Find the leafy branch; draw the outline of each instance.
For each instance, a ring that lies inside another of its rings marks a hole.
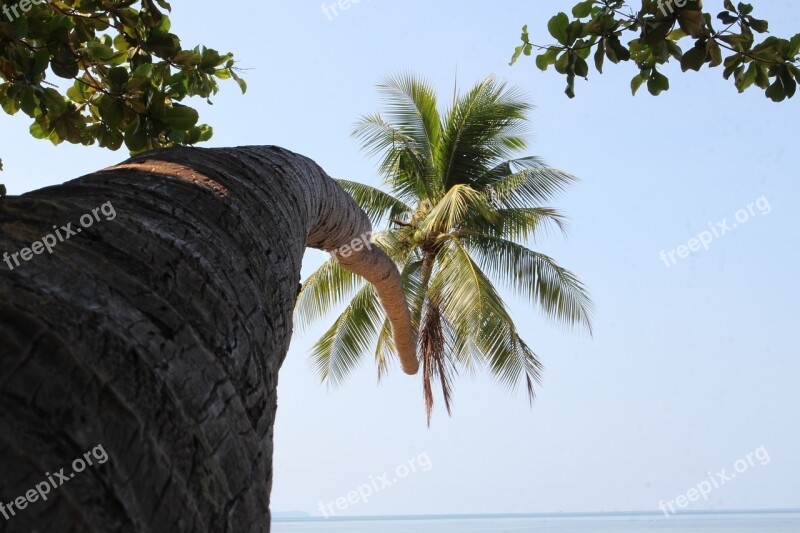
[[[244,93],[247,85],[238,75],[233,56],[205,47],[184,49],[177,35],[170,32],[169,3],[164,0],[50,0],[39,4],[28,3],[28,11],[13,11],[19,16],[0,16],[0,106],[9,116],[21,111],[33,119],[29,132],[35,137],[58,144],[64,141],[76,144],[93,145],[118,150],[123,144],[133,153],[178,144],[194,144],[212,137],[212,127],[199,123],[199,114],[193,107],[179,103],[190,97],[209,98],[219,91],[218,80],[234,79]],[[49,76],[72,81],[71,85],[49,82]]]
[[[731,0],[723,0],[724,10],[716,16],[722,29],[715,29],[715,20],[709,12],[703,12],[702,0],[642,0],[641,10],[634,12],[625,0],[584,0],[572,8],[572,19],[562,12],[551,18],[547,29],[557,43],[542,46],[531,42],[527,25],[523,27],[520,45],[515,50],[510,64],[515,63],[522,55],[529,56],[535,51],[540,51],[535,60],[537,67],[545,72],[552,64],[556,71],[567,78],[566,94],[572,99],[575,95],[575,77],[588,78],[590,68],[587,61],[594,48],[593,60],[597,71],[601,74],[606,58],[614,64],[633,60],[640,71],[630,82],[633,95],[646,83],[649,92],[656,96],[669,89],[669,78],[658,69],[672,58],[679,61],[683,71],[698,71],[706,65],[710,68],[722,66],[724,79],[732,79],[740,93],[753,86],[763,89],[766,96],[777,103],[795,95],[800,80],[800,33],[789,40],[772,36],[758,42],[755,35],[768,33],[768,21],[754,18],[752,5],[740,2],[736,7]],[[626,44],[621,41],[627,31],[638,35]],[[692,42],[685,52],[679,43],[685,39]]]

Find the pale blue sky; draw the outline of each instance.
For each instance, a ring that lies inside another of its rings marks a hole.
[[[331,501],[422,454],[430,459],[431,469],[420,470],[337,513],[354,515],[584,511],[657,511],[659,502],[673,500],[723,468],[732,473],[735,462],[763,445],[771,460],[756,464],[687,509],[800,507],[800,431],[798,425],[800,346],[795,327],[800,290],[797,278],[800,189],[797,177],[797,128],[799,98],[775,105],[756,90],[740,96],[718,70],[683,75],[671,64],[672,89],[661,97],[631,96],[627,87],[635,67],[623,64],[577,84],[577,99],[567,100],[561,76],[536,70],[531,59],[507,66],[522,24],[529,23],[536,41],[543,40],[546,18],[574,2],[475,1],[365,0],[329,21],[317,1],[246,1],[229,4],[199,0],[173,0],[173,28],[189,46],[198,43],[236,53],[251,88],[243,98],[232,83],[224,85],[212,108],[200,103],[201,117],[216,128],[211,145],[278,144],[312,157],[333,176],[377,184],[374,161],[366,160],[348,133],[359,116],[379,108],[374,84],[384,75],[409,69],[430,79],[448,101],[456,79],[463,88],[492,73],[525,90],[535,107],[530,153],[582,178],[555,204],[571,218],[569,238],[552,237],[535,245],[583,277],[596,301],[595,338],[558,328],[518,301],[510,306],[525,336],[547,367],[533,410],[520,390],[515,396],[501,390],[483,373],[456,380],[454,417],[437,408],[431,429],[426,428],[419,380],[395,370],[376,388],[374,364],[367,357],[344,389],[329,391],[319,385],[307,365],[307,351],[323,327],[297,333],[281,374],[272,509],[317,512],[320,501]],[[56,148],[28,136],[26,119],[3,116],[0,151],[6,170],[0,176],[12,195],[61,181],[121,160],[126,154],[64,145]],[[707,229],[709,222],[734,221],[736,212],[763,197],[772,211],[765,215],[755,208],[749,220],[668,269],[659,257]],[[755,0],[756,14],[769,19],[776,34],[789,37],[800,30],[796,2]],[[305,275],[322,262],[324,254],[308,252]],[[707,1],[714,11],[722,1]]]

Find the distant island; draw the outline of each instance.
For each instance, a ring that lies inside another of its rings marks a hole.
[[[295,519],[312,518],[312,514],[302,511],[288,511],[284,512],[271,512],[272,519],[278,519],[276,520],[287,519]]]

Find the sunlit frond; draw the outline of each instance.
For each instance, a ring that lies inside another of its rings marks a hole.
[[[339,262],[332,258],[327,261],[306,279],[302,286],[295,305],[294,314],[295,320],[302,328],[306,328],[313,322],[329,314],[333,308],[348,301],[365,283],[363,279],[342,267]]]
[[[421,225],[422,229],[429,231],[447,231],[461,227],[462,223],[472,214],[478,215],[487,220],[496,220],[496,215],[490,204],[486,195],[466,185],[461,184],[451,187],[440,201],[434,206]]]
[[[567,230],[567,220],[557,209],[540,207],[532,208],[516,208],[498,209],[492,212],[493,217],[489,220],[477,213],[471,213],[469,218],[463,225],[467,234],[472,233],[483,234],[515,241],[537,239],[541,234],[548,235],[550,229],[555,228],[565,235]]]
[[[339,385],[357,365],[362,355],[368,352],[385,318],[384,312],[372,285],[366,284],[355,296],[347,307],[312,348],[311,364],[319,378],[331,385]]]
[[[389,220],[399,217],[405,213],[412,211],[411,207],[405,203],[389,194],[374,187],[351,181],[338,179],[337,183],[351,195],[359,206],[369,217],[374,226],[383,223]]]
[[[540,382],[543,366],[538,357],[521,338],[514,323],[508,320],[504,314],[494,312],[492,308],[486,308],[483,313],[475,315],[472,322],[465,325],[469,331],[457,333],[461,336],[468,336],[470,331],[479,331],[483,333],[472,335],[473,349],[475,353],[473,357],[476,361],[487,368],[500,385],[513,391],[523,379],[528,397],[532,401],[535,395],[534,384]]]
[[[388,121],[398,130],[403,132],[413,143],[416,152],[424,154],[428,164],[432,164],[438,147],[442,128],[435,91],[427,81],[406,73],[385,78],[378,86],[379,90],[383,96]]]
[[[521,93],[514,89],[508,89],[505,83],[498,82],[494,77],[488,77],[466,94],[457,98],[444,119],[445,126],[437,165],[446,191],[455,184],[475,184],[492,168],[506,159],[510,159],[525,146],[524,136],[527,131],[525,114],[532,107],[525,102]]]
[[[502,206],[514,208],[527,208],[548,203],[578,179],[573,176],[560,170],[549,167],[537,167],[524,169],[490,183],[492,194]]]
[[[457,239],[451,238],[445,241],[440,258],[439,268],[431,284],[432,290],[441,292],[441,306],[446,318],[453,326],[457,337],[469,339],[457,353],[460,361],[471,365],[485,361],[489,369],[501,384],[513,388],[523,376],[532,394],[532,382],[539,379],[541,365],[535,355],[524,347],[505,305],[489,279]]]
[[[398,196],[405,201],[411,201],[422,198],[431,198],[433,194],[428,185],[427,175],[430,167],[430,163],[414,138],[408,133],[385,121],[379,113],[362,117],[353,130],[352,135],[361,142],[362,148],[370,155],[382,155],[379,170]]]
[[[481,181],[488,184],[516,173],[522,170],[548,167],[544,160],[535,156],[528,156],[520,158],[504,160],[499,164],[487,171]]]
[[[533,251],[523,246],[504,239],[484,235],[463,237],[464,246],[477,257],[478,262],[493,276],[497,278],[538,306],[546,315],[560,323],[567,325],[581,325],[591,333],[591,318],[593,311],[593,305],[584,284],[575,274],[560,266],[550,257]]]
[[[399,239],[402,230],[394,229],[389,229],[373,233],[370,238],[371,242],[381,248],[397,265],[402,265],[408,262],[414,251],[408,244]]]

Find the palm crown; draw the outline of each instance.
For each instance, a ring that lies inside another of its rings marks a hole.
[[[549,227],[565,230],[561,213],[543,205],[576,179],[569,174],[549,167],[535,157],[514,158],[526,145],[524,138],[528,105],[519,93],[489,76],[460,97],[441,115],[434,91],[427,82],[408,75],[389,78],[378,86],[386,102],[386,112],[363,117],[352,132],[369,154],[381,156],[379,169],[391,194],[353,181],[338,180],[376,224],[388,224],[388,229],[372,234],[372,242],[383,249],[396,263],[401,273],[414,326],[419,330],[418,352],[423,372],[423,393],[429,423],[433,404],[434,381],[441,387],[445,405],[450,413],[452,377],[459,371],[485,365],[500,383],[512,387],[524,380],[530,400],[534,398],[534,383],[539,381],[542,366],[535,352],[524,342],[492,280],[502,283],[560,323],[585,326],[591,332],[591,302],[580,279],[548,257],[524,246]],[[366,353],[374,351],[380,380],[394,354],[391,331],[373,288],[330,259],[304,282],[295,311],[301,324],[305,326],[349,300],[347,306],[312,349],[312,362],[321,379],[338,385]]]

